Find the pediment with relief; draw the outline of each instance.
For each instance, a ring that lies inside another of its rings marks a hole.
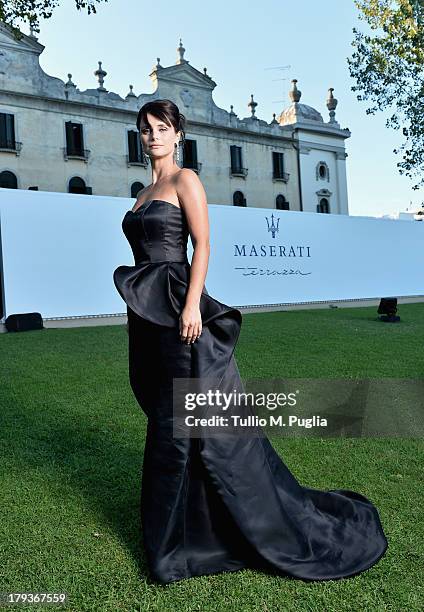
[[[182,84],[199,86],[205,89],[212,90],[216,87],[216,83],[210,78],[201,73],[187,63],[184,64],[171,66],[162,68],[156,72],[157,80],[172,80]]]
[[[24,52],[28,52],[40,54],[44,50],[44,46],[34,39],[24,34],[20,40],[17,40],[14,35],[5,24],[0,22],[0,48]]]

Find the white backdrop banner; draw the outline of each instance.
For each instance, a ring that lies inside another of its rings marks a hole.
[[[220,301],[237,307],[357,299],[424,295],[424,284],[420,265],[424,244],[424,222],[241,207],[209,204],[211,235],[211,254],[206,282],[207,292]],[[134,204],[134,199],[21,190],[0,189],[0,212],[2,283],[5,316],[16,313],[39,312],[46,318],[126,313],[126,306],[115,289],[112,276],[117,265],[134,265],[133,254],[121,228],[123,216]],[[193,250],[189,241],[189,260]]]

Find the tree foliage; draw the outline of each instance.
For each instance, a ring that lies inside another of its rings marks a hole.
[[[47,19],[51,17],[54,10],[59,4],[61,0],[0,0],[0,21],[2,21],[11,27],[17,38],[22,37],[16,22],[21,21],[28,23],[32,28],[34,32],[40,32],[39,23],[40,18]],[[105,2],[109,0],[74,0],[77,10],[87,9],[88,14],[96,13],[96,3]]]
[[[378,110],[390,109],[393,114],[386,120],[386,127],[401,130],[405,140],[399,148],[394,150],[395,154],[403,153],[402,161],[396,163],[400,173],[412,178],[418,174],[421,178],[412,188],[419,189],[424,183],[424,0],[355,0],[355,4],[360,11],[359,18],[367,22],[371,33],[365,34],[353,27],[354,39],[351,45],[356,49],[348,60],[350,75],[357,81],[351,90],[361,92],[356,98],[361,101],[369,101],[373,104],[366,109],[367,114],[373,114]]]

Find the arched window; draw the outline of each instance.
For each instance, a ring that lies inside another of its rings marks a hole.
[[[135,181],[137,182],[132,183],[131,188],[131,198],[137,198],[138,193],[144,188],[144,186],[141,182]]]
[[[0,187],[5,188],[13,189],[17,189],[18,188],[17,183],[17,178],[14,173],[13,173],[9,171],[4,171],[0,173]]]
[[[245,197],[241,191],[235,191],[233,195],[233,205],[236,206],[247,206]]]
[[[69,187],[68,189],[69,193],[82,194],[86,194],[87,192],[86,184],[84,180],[82,178],[78,177],[72,177],[69,182]]]
[[[322,213],[328,213],[330,212],[329,207],[329,203],[327,198],[322,198],[317,206],[317,212]]]
[[[286,201],[285,197],[281,194],[279,194],[276,198],[276,209],[285,210],[289,210],[289,202]]]

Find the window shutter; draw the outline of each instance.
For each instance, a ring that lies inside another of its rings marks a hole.
[[[187,140],[185,139],[183,144],[182,151],[182,166],[185,167],[186,167],[186,161],[188,157],[189,153],[189,144]]]
[[[6,138],[7,146],[11,148],[15,148],[15,140],[14,119],[14,115],[10,114],[6,114]]]
[[[6,117],[5,113],[0,113],[0,144],[1,148],[6,146]]]
[[[65,123],[66,129],[66,140],[67,146],[66,146],[68,155],[84,155],[84,149],[83,128],[82,124],[74,123],[70,121]]]
[[[133,162],[137,161],[137,151],[136,138],[137,134],[134,130],[130,130],[129,132],[128,130],[128,141],[129,161]]]
[[[230,146],[231,158],[231,168],[234,172],[237,168],[237,160],[236,145],[232,145]]]
[[[141,143],[140,139],[138,135],[138,132],[134,132],[135,136],[136,148],[137,161],[140,162],[142,162],[142,152]]]
[[[14,149],[16,145],[15,142],[14,117],[14,115],[7,113],[0,113],[0,146],[4,148],[10,148]]]
[[[197,145],[196,141],[189,139],[185,139],[183,147],[183,161],[182,166],[188,168],[197,168]]]
[[[241,147],[238,146],[237,145],[235,150],[236,152],[236,169],[240,171],[243,165],[242,160],[242,151]]]
[[[240,172],[241,169],[243,164],[242,163],[242,150],[240,146],[235,145],[231,145],[230,149],[231,153],[231,168],[233,172]]]
[[[193,140],[192,143],[192,166],[193,168],[197,168],[197,142]]]
[[[272,156],[273,160],[273,176],[276,177],[277,177],[277,156],[276,152],[273,152]]]
[[[283,177],[284,167],[284,154],[280,152],[273,152],[273,172],[274,178],[281,178]]]
[[[74,124],[75,132],[75,137],[77,148],[78,153],[82,155],[83,155],[84,151],[83,127],[81,124]]]
[[[66,143],[67,153],[68,155],[72,154],[73,148],[73,139],[72,122],[67,122],[65,123],[66,135]]]

